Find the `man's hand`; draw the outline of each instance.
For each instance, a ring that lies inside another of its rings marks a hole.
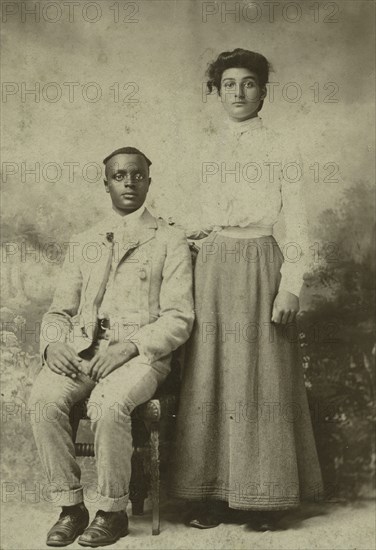
[[[88,371],[88,375],[96,382],[104,378],[109,374],[127,362],[132,358],[138,355],[138,348],[133,342],[127,342],[126,344],[118,343],[109,346],[106,350],[95,355],[90,362]]]
[[[80,370],[80,366],[81,359],[75,351],[75,350],[65,343],[57,342],[48,345],[46,349],[46,361],[49,368],[54,372],[61,375],[76,378]]]
[[[280,290],[277,295],[273,303],[272,322],[285,325],[294,321],[299,310],[299,298],[295,295],[289,292],[284,290]]]

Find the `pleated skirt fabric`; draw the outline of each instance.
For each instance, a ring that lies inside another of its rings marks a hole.
[[[177,425],[177,432],[170,490],[171,496],[196,501],[217,500],[226,501],[231,508],[246,510],[275,510],[296,507],[301,500],[319,498],[322,493],[322,479],[313,434],[300,355],[296,323],[283,326],[271,323],[272,305],[278,290],[283,257],[274,238],[270,236],[255,239],[226,237],[215,231],[203,244],[197,258],[195,270],[195,291],[196,319],[192,335],[186,346],[184,368]]]

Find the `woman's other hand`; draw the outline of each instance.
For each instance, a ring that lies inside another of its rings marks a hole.
[[[285,325],[294,321],[299,310],[299,299],[296,295],[289,292],[285,290],[280,290],[277,295],[274,301],[271,321],[275,323]]]

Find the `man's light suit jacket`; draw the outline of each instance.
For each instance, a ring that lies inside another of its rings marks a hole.
[[[159,370],[168,371],[172,352],[189,338],[194,319],[192,288],[192,269],[191,256],[185,236],[181,231],[154,217],[146,209],[114,249],[116,264],[115,272],[121,268],[121,280],[122,295],[116,295],[116,310],[121,313],[111,318],[108,344],[130,340],[137,345],[140,355],[140,360],[155,365]],[[105,235],[113,229],[104,221],[87,231],[72,237],[52,304],[48,312],[44,315],[41,328],[41,353],[43,358],[48,344],[57,341],[65,342],[72,346],[78,353],[90,347],[93,341],[97,311],[93,303],[103,280],[111,245]]]

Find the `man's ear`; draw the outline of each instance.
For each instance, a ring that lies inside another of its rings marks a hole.
[[[266,86],[264,86],[261,91],[260,98],[260,100],[264,100],[267,95],[267,90]]]
[[[148,179],[148,189],[150,187],[152,180],[152,179],[150,176]]]
[[[105,178],[103,181],[104,182],[105,190],[108,194],[109,193],[108,182]]]

